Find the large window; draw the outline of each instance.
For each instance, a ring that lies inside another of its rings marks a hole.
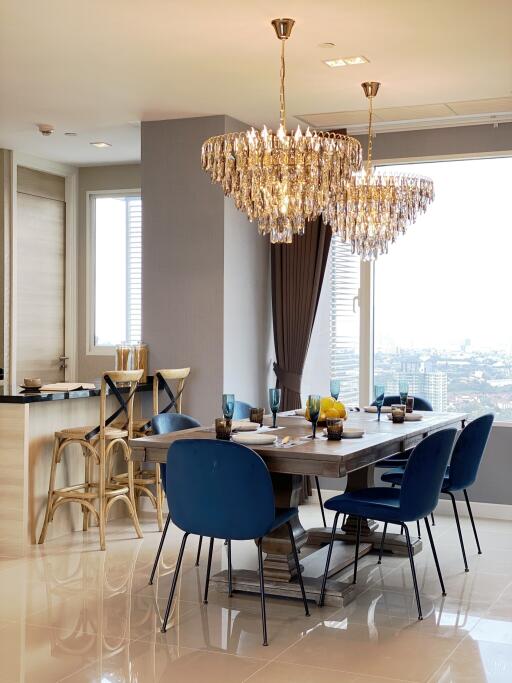
[[[509,313],[512,236],[509,205],[512,157],[407,164],[386,167],[391,171],[428,175],[434,179],[436,198],[432,205],[389,249],[389,254],[378,257],[374,266],[363,264],[337,238],[333,239],[316,321],[303,377],[303,399],[309,393],[328,393],[329,377],[339,377],[342,386],[341,399],[352,405],[372,400],[372,384],[385,384],[387,394],[397,394],[399,381],[407,380],[410,393],[428,399],[436,411],[462,411],[474,416],[493,410],[498,421],[512,421],[512,317]],[[373,340],[370,334],[373,309]]]
[[[96,350],[113,346],[123,341],[134,342],[141,339],[141,198],[138,192],[129,193],[89,194],[91,249],[90,248],[91,263],[90,273],[92,277],[90,320],[90,348]]]
[[[390,249],[388,255],[379,258],[375,265],[374,377],[376,382],[385,384],[388,393],[397,393],[399,379],[408,380],[410,393],[426,397],[437,411],[466,411],[474,416],[492,410],[498,420],[512,420],[512,317],[509,313],[512,234],[510,219],[510,179],[512,175],[512,157],[439,162],[391,167],[399,171],[428,175],[434,179],[436,199],[428,210]]]

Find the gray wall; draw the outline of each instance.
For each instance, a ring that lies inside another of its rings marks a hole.
[[[224,198],[221,188],[213,184],[200,166],[200,148],[205,139],[243,125],[223,116],[150,122],[142,124],[143,262],[143,335],[150,347],[150,368],[190,366],[192,370],[184,396],[183,409],[201,421],[209,421],[219,414],[222,390],[234,392],[240,399],[260,403],[261,380],[263,376],[268,330],[266,307],[268,280],[265,241],[257,239],[257,229]]]
[[[86,221],[87,207],[87,191],[101,191],[133,189],[140,189],[141,185],[140,170],[140,164],[124,165],[92,166],[79,168],[78,243],[78,313],[77,342],[77,379],[81,381],[95,380],[105,371],[114,368],[115,362],[113,354],[108,356],[87,355],[86,324],[86,244],[87,228]]]

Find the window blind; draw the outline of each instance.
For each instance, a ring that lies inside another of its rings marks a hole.
[[[126,266],[127,318],[127,340],[133,343],[142,340],[142,203],[140,197],[126,197],[126,206],[127,243],[126,256],[127,262]]]

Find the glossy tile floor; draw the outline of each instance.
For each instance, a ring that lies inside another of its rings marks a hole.
[[[208,606],[201,605],[206,559],[205,548],[200,568],[194,567],[196,540],[191,541],[179,590],[179,600],[168,631],[164,636],[159,630],[180,539],[175,529],[170,533],[158,579],[151,588],[147,582],[159,538],[152,516],[142,521],[145,538],[137,541],[128,522],[121,521],[108,525],[107,552],[99,552],[96,531],[72,534],[33,549],[30,556],[22,560],[0,558],[0,680],[4,683],[52,683],[59,681],[74,683],[238,682],[269,683],[390,683],[400,681],[435,683],[510,683],[512,679],[512,523],[479,519],[478,523],[484,555],[478,557],[467,519],[463,522],[471,573],[464,574],[453,518],[439,516],[434,533],[449,595],[442,600],[431,555],[427,548],[416,557],[425,620],[418,623],[407,559],[386,556],[379,567],[373,554],[360,561],[360,595],[344,609],[311,605],[311,618],[305,618],[301,602],[267,598],[269,647],[262,648],[259,597],[237,594],[231,600],[224,594],[211,592]],[[233,560],[235,567],[252,567],[257,559],[253,542],[234,544]],[[300,508],[304,526],[317,526],[320,514],[316,502]],[[214,572],[226,566],[225,547],[218,541],[214,557]]]

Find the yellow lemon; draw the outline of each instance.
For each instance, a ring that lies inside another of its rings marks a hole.
[[[342,418],[346,418],[347,414],[347,412],[345,406],[342,402],[338,401],[336,401],[334,407],[334,408],[337,412],[339,417]]]
[[[338,412],[339,411],[334,408],[330,408],[332,409],[327,410],[325,414],[326,418],[337,418],[341,417]]]
[[[334,408],[335,402],[333,398],[329,396],[330,397],[325,397],[321,399],[321,411],[325,412],[330,409]]]

